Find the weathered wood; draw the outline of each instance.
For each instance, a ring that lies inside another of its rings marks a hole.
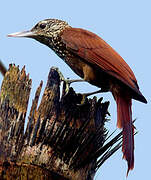
[[[30,93],[31,85],[31,80],[30,80],[28,75],[26,76],[25,72],[25,68],[23,68],[21,72],[20,72],[18,67],[12,66],[11,65],[9,70],[6,74],[3,81],[1,89],[0,100],[0,161],[9,160],[7,159],[15,160],[18,155],[23,144],[24,126],[25,119],[26,115],[28,102]]]
[[[29,115],[26,131],[24,134],[24,126],[31,86],[31,79],[29,79],[29,75],[26,75],[24,67],[20,72],[18,66],[10,65],[9,70],[5,75],[1,88],[0,101],[0,175],[1,179],[17,179],[16,177],[23,179],[51,179],[55,180],[60,179],[83,180],[92,179],[97,169],[107,156],[103,156],[102,159],[97,160],[104,152],[108,151],[109,148],[120,139],[121,135],[114,140],[111,144],[103,145],[107,136],[107,132],[104,125],[106,118],[109,102],[102,103],[102,99],[98,100],[95,97],[91,99],[86,99],[86,103],[80,106],[82,98],[82,94],[76,94],[72,88],[70,88],[68,93],[64,92],[66,88],[63,88],[62,96],[60,98],[60,86],[61,78],[57,68],[51,68],[48,78],[47,84],[39,106],[38,105],[39,98],[43,82],[41,82],[35,94],[35,98],[33,100],[31,109]],[[118,144],[117,149],[122,145]],[[64,81],[64,87],[67,85]]]

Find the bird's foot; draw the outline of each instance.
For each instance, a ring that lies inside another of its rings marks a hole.
[[[64,96],[64,95],[68,94],[70,88],[70,84],[76,82],[84,82],[86,81],[82,79],[78,79],[70,80],[69,78],[65,79],[63,75],[59,70],[57,67],[51,67],[54,69],[58,72],[60,80],[60,82],[63,82],[63,87],[61,88],[62,90],[61,94]]]
[[[64,83],[64,90],[66,95],[69,91],[69,90],[71,83],[78,82],[86,82],[82,79],[73,79],[75,80],[66,79],[62,76],[64,75],[60,76],[61,77],[61,81],[65,82]]]
[[[87,97],[91,95],[95,95],[94,94],[105,92],[104,91],[103,89],[100,90],[88,93],[85,93],[81,94],[82,98],[81,100],[81,104],[78,104],[78,106],[81,106],[85,104],[86,102]]]
[[[69,84],[76,82],[85,82],[85,80],[81,79],[76,79],[72,80],[68,79],[66,80],[68,83]]]

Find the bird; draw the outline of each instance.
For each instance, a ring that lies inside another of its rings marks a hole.
[[[108,44],[100,37],[94,33],[84,29],[71,27],[67,22],[62,20],[56,19],[46,19],[37,23],[31,30],[9,34],[8,37],[25,37],[34,39],[47,46],[53,50],[74,72],[84,80],[97,87],[101,88],[101,92],[111,92],[116,102],[117,106],[117,127],[122,129],[123,134],[122,147],[123,157],[127,162],[128,166],[127,173],[134,168],[134,126],[132,120],[132,99],[138,100],[143,103],[147,103],[147,101],[140,91],[136,78],[133,72],[129,66],[121,56]]]

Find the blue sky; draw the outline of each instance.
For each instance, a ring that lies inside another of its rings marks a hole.
[[[15,0],[14,1],[6,0],[0,2],[0,58],[8,68],[8,64],[13,62],[21,67],[26,64],[26,69],[33,81],[33,87],[31,97],[33,97],[36,88],[42,80],[46,81],[50,66],[57,66],[61,70],[65,77],[78,78],[65,63],[60,59],[47,47],[31,39],[10,38],[6,37],[7,34],[15,32],[29,29],[39,21],[48,18],[57,18],[67,21],[72,26],[86,29],[96,33],[112,46],[125,60],[129,64],[136,76],[141,91],[148,100],[148,104],[146,105],[137,101],[133,101],[133,118],[137,118],[135,125],[140,133],[135,138],[135,169],[129,173],[128,180],[149,179],[150,177],[150,164],[151,160],[150,151],[151,146],[150,137],[150,130],[151,126],[150,113],[151,105],[150,101],[151,83],[150,84],[151,72],[150,68],[151,66],[151,34],[150,36],[151,28],[150,22],[151,16],[151,4],[150,0],[128,0],[124,1],[118,0],[111,1],[107,0],[99,0],[87,1],[83,0],[70,1],[72,0],[57,1],[43,0],[45,1],[29,0],[23,1]],[[110,158],[100,169],[95,176],[95,180],[104,180],[115,179],[117,180],[126,179],[127,163],[122,158],[121,150],[120,150]],[[111,102],[109,110],[111,114],[111,121],[107,123],[106,127],[108,127],[111,133],[116,127],[116,105],[110,93],[102,94],[106,101],[107,99]],[[96,90],[96,88],[86,83],[75,83],[73,86],[77,92],[83,92]],[[2,80],[2,76],[0,76],[0,81]]]

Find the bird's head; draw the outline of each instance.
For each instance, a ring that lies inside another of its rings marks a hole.
[[[40,42],[44,44],[49,45],[50,42],[48,42],[52,40],[50,39],[57,37],[61,32],[62,31],[67,27],[69,27],[68,23],[64,21],[56,19],[46,19],[37,23],[31,30],[27,31],[20,32],[9,34],[8,37],[26,37],[35,39]]]

